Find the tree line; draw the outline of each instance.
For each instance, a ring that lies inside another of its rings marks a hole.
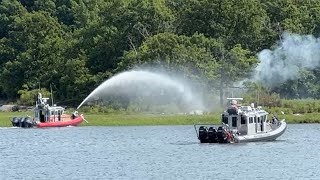
[[[283,32],[288,32],[300,34],[308,34],[316,36],[320,34],[320,2],[313,0],[298,1],[294,0],[273,1],[269,0],[115,0],[1,0],[0,5],[0,98],[7,100],[27,99],[40,87],[48,90],[52,87],[56,99],[61,102],[76,105],[101,83],[115,74],[139,66],[160,66],[169,70],[182,72],[186,77],[195,80],[204,79],[208,89],[232,86],[234,82],[247,78],[259,62],[256,55],[263,49],[271,48],[280,40]],[[304,70],[296,81],[289,81],[268,91],[278,93],[281,97],[290,98],[320,98],[319,67],[312,70]]]

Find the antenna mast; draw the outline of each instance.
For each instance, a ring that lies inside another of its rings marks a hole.
[[[51,97],[52,105],[53,106],[54,106],[53,102],[53,98],[52,85],[50,84]]]

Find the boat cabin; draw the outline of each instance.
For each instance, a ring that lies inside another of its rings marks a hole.
[[[56,106],[55,104],[51,106],[47,102],[49,98],[43,98],[40,92],[38,95],[38,97],[36,102],[36,106],[34,110],[34,120],[37,122],[49,122],[62,121],[65,108],[64,108],[60,106]]]
[[[242,98],[229,98],[227,99],[232,99],[231,104],[227,109],[222,115],[222,123],[226,125],[232,130],[232,129],[236,129],[241,135],[250,135],[260,133],[267,132],[266,125],[267,127],[267,119],[268,113],[259,106],[255,108],[253,103],[249,106],[243,106],[237,103],[237,100],[242,100]]]

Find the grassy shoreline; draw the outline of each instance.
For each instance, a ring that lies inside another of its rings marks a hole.
[[[199,123],[205,123],[220,124],[220,113],[213,114],[201,115],[171,115],[149,114],[110,114],[98,113],[96,114],[88,113],[84,115],[86,119],[89,123],[82,122],[81,126],[132,126],[155,125],[191,125]],[[295,114],[279,115],[278,118],[281,119],[286,119],[286,122],[290,124],[305,123],[320,123],[320,113],[307,113],[305,114]],[[10,117],[32,115],[32,112],[0,112],[0,127],[11,127]],[[270,120],[270,114],[269,117]]]

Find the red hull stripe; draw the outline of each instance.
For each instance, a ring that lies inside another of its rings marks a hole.
[[[39,123],[38,122],[37,127],[41,128],[44,127],[59,127],[74,126],[78,125],[83,121],[83,117],[81,116],[76,117],[78,118],[68,120],[66,121],[61,121],[49,122]]]

